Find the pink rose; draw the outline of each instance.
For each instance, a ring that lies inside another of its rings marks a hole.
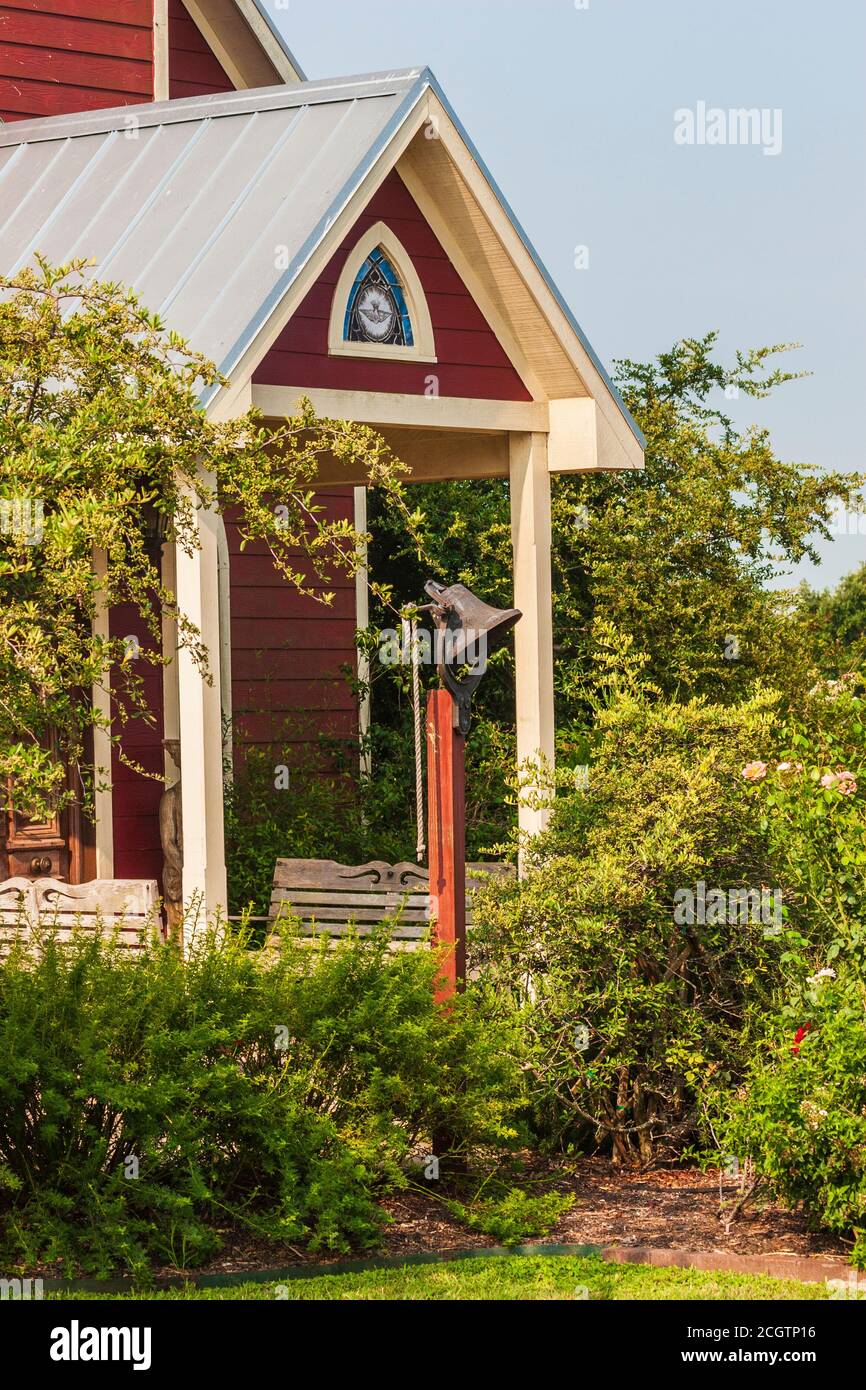
[[[836,772],[824,774],[820,780],[820,785],[825,788],[837,790],[840,794],[846,796],[853,795],[857,790],[857,780],[851,772],[840,767]]]
[[[754,783],[763,779],[767,773],[767,764],[762,761],[756,760],[747,764],[742,770],[742,776],[747,780]]]

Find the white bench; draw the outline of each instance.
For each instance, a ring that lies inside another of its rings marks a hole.
[[[14,940],[31,932],[33,926],[51,931],[59,941],[68,941],[74,931],[99,932],[105,938],[116,937],[117,946],[132,950],[141,949],[147,935],[158,921],[159,905],[158,887],[155,880],[123,880],[105,879],[74,885],[50,878],[29,879],[18,877],[0,882],[0,953],[6,953]]]

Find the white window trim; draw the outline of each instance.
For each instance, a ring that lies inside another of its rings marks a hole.
[[[328,355],[436,363],[434,334],[426,297],[412,262],[396,235],[384,222],[379,221],[363,234],[347,257],[333,296],[329,328]],[[347,342],[343,336],[346,306],[358,271],[372,251],[380,245],[400,280],[410,318],[414,340],[412,347],[369,343]]]

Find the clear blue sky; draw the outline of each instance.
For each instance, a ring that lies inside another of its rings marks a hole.
[[[266,0],[310,78],[424,64],[431,66],[599,355],[608,365],[617,356],[648,358],[680,338],[719,328],[724,349],[793,341],[803,343],[789,364],[814,373],[764,402],[730,402],[736,420],[769,427],[779,455],[826,467],[865,470],[862,415],[866,368],[866,3],[847,0],[590,0],[585,10],[568,0],[292,0]],[[676,145],[674,112],[704,101],[708,107],[781,109],[782,151],[774,157],[751,145]],[[824,587],[866,559],[866,535],[854,534],[822,545],[823,564],[796,572]],[[588,246],[589,269],[574,269],[574,248]]]

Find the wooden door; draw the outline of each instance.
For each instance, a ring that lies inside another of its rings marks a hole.
[[[80,807],[76,802],[70,803],[56,814],[43,821],[32,820],[15,808],[14,787],[10,782],[8,789],[6,817],[0,816],[0,878],[19,877],[33,878],[50,877],[71,883],[84,882],[87,854],[87,838]],[[67,786],[73,787],[71,772]]]
[[[69,859],[69,848],[63,822],[66,818],[65,812],[42,822],[30,820],[17,812],[13,805],[8,815],[5,851],[7,860],[6,877],[53,877],[68,881]]]

